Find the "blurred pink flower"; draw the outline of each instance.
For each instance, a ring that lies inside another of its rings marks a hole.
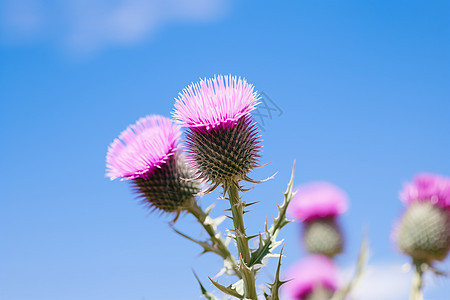
[[[338,281],[336,268],[332,260],[325,256],[321,255],[311,255],[291,266],[285,275],[284,280],[291,280],[282,286],[283,293],[291,299],[294,300],[301,300],[306,298],[314,289],[319,287],[332,292],[336,291]]]
[[[175,106],[174,118],[182,125],[188,128],[204,128],[209,131],[211,129],[220,126],[226,127],[235,125],[241,118],[248,116],[258,103],[258,97],[254,89],[253,85],[247,83],[245,79],[238,78],[235,76],[224,76],[220,75],[211,79],[202,79],[199,83],[194,83],[185,88],[176,101]]]
[[[310,221],[318,218],[331,217],[344,213],[347,209],[348,205],[347,203],[348,199],[345,192],[333,184],[326,182],[312,182],[299,186],[295,195],[288,208],[288,212],[290,216],[301,222],[304,221]]]
[[[156,115],[151,115],[140,119],[134,124],[130,126],[125,130],[113,141],[109,147],[106,159],[107,163],[107,175],[111,180],[119,178],[133,179],[146,176],[156,168],[160,168],[177,150],[177,145],[180,135],[179,126],[173,124],[173,122],[168,118]]]
[[[423,173],[415,176],[412,183],[405,183],[403,189],[400,193],[400,198],[404,203],[409,204],[416,202],[430,202],[443,208],[450,209],[450,178],[442,176],[435,174],[429,174]]]

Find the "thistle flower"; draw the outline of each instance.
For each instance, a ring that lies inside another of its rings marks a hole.
[[[446,257],[450,249],[450,212],[443,209],[429,202],[413,202],[408,208],[402,217],[396,233],[398,246],[402,252],[411,257],[416,261],[431,264],[434,260],[441,261]]]
[[[408,183],[404,184],[404,188],[400,193],[400,198],[403,202],[407,204],[411,204],[417,202],[429,202],[443,208],[450,210],[450,178],[434,174],[428,174],[424,173],[422,174],[418,174],[414,179],[412,183]]]
[[[190,163],[196,171],[195,175],[199,179],[212,182],[212,190],[220,184],[245,180],[253,182],[247,175],[253,168],[257,167],[257,160],[260,151],[258,131],[250,114],[255,108],[258,103],[258,98],[253,86],[244,79],[230,76],[218,76],[211,79],[202,80],[185,88],[175,103],[175,110],[173,114],[178,123],[188,128],[186,136]]]
[[[282,286],[283,292],[290,300],[321,300],[330,299],[337,288],[337,271],[333,261],[325,256],[319,255],[311,255],[293,265],[287,272],[285,277],[288,282]]]
[[[336,220],[336,216],[345,212],[347,208],[347,196],[341,189],[327,182],[314,182],[300,186],[288,209],[289,214],[298,221],[303,222],[303,239],[305,248],[309,253],[320,254],[332,257],[342,252],[344,242],[342,232]]]
[[[109,147],[106,159],[107,163],[107,176],[112,180],[118,178],[131,180],[133,188],[143,199],[143,203],[153,209],[159,209],[166,212],[177,212],[185,208],[194,199],[193,195],[200,191],[195,181],[185,180],[191,177],[190,171],[184,162],[184,158],[178,146],[180,131],[178,126],[174,125],[170,119],[161,116],[153,115],[138,120],[135,124],[131,125],[116,138]]]

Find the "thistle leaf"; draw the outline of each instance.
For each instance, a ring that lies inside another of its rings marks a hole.
[[[265,294],[266,299],[269,300],[279,300],[279,289],[283,284],[287,282],[288,281],[281,281],[280,279],[281,259],[284,246],[283,247],[280,252],[278,264],[275,276],[275,279],[273,283],[269,285],[270,290],[271,294],[269,295]]]
[[[267,220],[265,226],[265,232],[260,235],[260,240],[258,248],[252,252],[249,267],[254,265],[263,263],[263,259],[267,257],[272,254],[273,250],[280,245],[283,241],[276,241],[276,238],[282,228],[286,225],[291,222],[291,221],[286,218],[286,214],[287,208],[293,197],[295,193],[293,191],[293,187],[295,168],[295,160],[292,170],[291,177],[286,190],[283,194],[284,196],[284,200],[281,206],[277,205],[278,209],[278,216],[275,218],[273,218],[273,223],[271,227],[267,230]]]
[[[239,294],[237,290],[232,286],[234,285],[228,285],[230,286],[226,287],[213,280],[209,277],[208,277],[215,287],[219,289],[221,291],[229,295],[236,297],[236,298],[243,299],[244,297],[243,295]]]
[[[198,277],[196,273],[192,270],[195,277],[200,286],[202,294],[203,297],[209,300],[219,300],[215,296],[206,290]]]
[[[196,240],[196,239],[190,237],[183,233],[172,227],[172,228],[176,233],[185,238],[199,245],[203,248],[203,250],[202,254],[209,252],[213,252],[218,254],[221,255],[220,251],[217,248],[210,244],[206,242]]]

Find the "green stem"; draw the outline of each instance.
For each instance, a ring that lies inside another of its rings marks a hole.
[[[240,273],[238,265],[234,257],[229,250],[224,241],[216,231],[212,225],[205,222],[208,214],[204,212],[202,208],[195,202],[187,208],[187,211],[193,215],[199,222],[205,230],[209,235],[213,244],[219,251],[220,255],[224,260],[228,260],[231,264],[233,268],[235,274],[240,278],[242,277]]]
[[[241,258],[241,268],[244,286],[244,295],[246,299],[257,300],[255,277],[255,273],[253,267],[249,268],[250,258],[251,257],[248,242],[248,238],[246,235],[243,217],[245,204],[240,200],[237,183],[231,181],[227,186],[228,199],[229,199],[233,222],[235,230],[236,239],[238,251]]]
[[[412,289],[410,297],[410,300],[423,300],[422,288],[423,286],[423,274],[424,272],[422,268],[422,262],[420,262],[414,261],[413,263],[415,267],[415,272],[413,278],[412,285]]]

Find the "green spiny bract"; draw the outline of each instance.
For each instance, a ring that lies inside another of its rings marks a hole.
[[[187,133],[188,147],[191,154],[191,160],[192,164],[196,169],[196,178],[207,181],[211,181],[213,185],[223,184],[227,182],[238,182],[241,180],[249,180],[247,174],[258,165],[257,161],[260,146],[258,146],[258,131],[250,116],[240,119],[235,125],[225,125],[208,130],[204,128],[192,128]]]
[[[430,263],[435,260],[441,261],[447,256],[450,245],[450,220],[449,213],[443,209],[436,206],[429,202],[418,202],[410,205],[404,214],[398,229],[398,235],[397,242],[401,251],[410,256],[416,261],[420,261]]]
[[[200,191],[199,184],[195,181],[191,180],[191,173],[182,154],[177,153],[169,158],[167,162],[160,167],[153,170],[148,175],[133,179],[133,189],[142,199],[143,204],[153,209],[168,212],[178,212],[186,208],[194,199],[194,195]]]
[[[327,218],[320,218],[309,221],[305,223],[304,234],[304,243],[306,248],[309,253],[320,254],[332,257],[342,252],[343,244],[343,239],[342,234],[339,227],[334,218],[331,217]]]

